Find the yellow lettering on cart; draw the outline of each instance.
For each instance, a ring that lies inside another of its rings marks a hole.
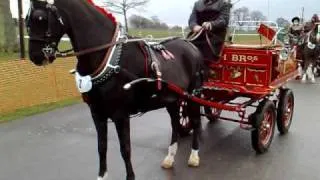
[[[232,54],[231,59],[233,62],[254,62],[259,60],[258,57],[259,56],[250,56],[242,55]]]
[[[223,55],[224,61],[227,61],[227,54],[225,54]]]

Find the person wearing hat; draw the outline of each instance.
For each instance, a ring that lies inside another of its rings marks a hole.
[[[293,46],[298,44],[298,42],[301,37],[303,33],[303,27],[300,23],[300,18],[298,17],[294,17],[292,20],[292,24],[289,29],[289,41],[292,48]]]
[[[190,35],[194,33],[198,33],[203,30],[201,35],[196,39],[192,42],[202,53],[205,60],[219,60],[221,51],[226,37],[230,16],[230,12],[232,5],[229,0],[199,0],[195,2],[195,3],[191,14],[189,18],[189,27],[191,31]],[[211,45],[207,42],[206,34],[207,32]]]
[[[320,22],[319,18],[317,14],[314,14],[312,17],[311,21],[314,25],[315,24]]]

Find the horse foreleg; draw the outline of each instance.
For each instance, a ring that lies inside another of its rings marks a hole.
[[[299,72],[298,76],[301,78],[303,74],[303,70],[300,62],[298,65],[298,74]]]
[[[303,73],[301,81],[302,83],[306,83],[307,79],[311,76],[309,76],[311,68],[309,68],[310,64],[309,56],[308,58],[307,56],[304,60],[303,71]]]
[[[123,160],[124,160],[127,174],[127,180],[134,180],[135,178],[135,174],[134,174],[132,165],[131,160],[131,149],[130,130],[130,121],[129,117],[124,117],[126,118],[115,118],[114,120],[116,127],[117,132],[120,144],[120,149]]]
[[[309,80],[313,83],[315,83],[315,77],[313,69],[313,65],[314,64],[310,63],[306,71],[306,73],[308,77]]]
[[[306,82],[307,78],[307,74],[304,72],[302,76],[301,82],[304,83]]]
[[[161,166],[166,169],[172,168],[173,167],[174,159],[178,149],[178,139],[179,117],[179,108],[178,104],[172,103],[174,104],[170,104],[167,108],[167,110],[170,116],[171,120],[172,133],[170,146],[169,146],[167,155],[163,161]]]
[[[98,148],[99,158],[99,169],[98,180],[106,180],[108,175],[107,170],[107,161],[106,157],[107,151],[107,141],[108,129],[108,125],[106,120],[102,118],[99,118],[99,116],[93,113],[92,115],[96,129],[97,133]]]
[[[188,165],[192,167],[198,167],[200,163],[200,158],[198,153],[199,151],[199,143],[201,132],[201,123],[200,106],[197,104],[190,102],[188,104],[188,114],[190,118],[192,125],[193,129],[193,133],[192,148],[190,156],[188,161]]]

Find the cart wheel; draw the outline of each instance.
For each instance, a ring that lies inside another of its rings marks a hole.
[[[209,116],[206,116],[210,123],[212,123],[218,120],[220,115],[221,115],[222,110],[216,109],[217,108],[208,107],[204,107],[205,114]]]
[[[192,128],[191,122],[187,114],[187,102],[185,101],[181,101],[179,111],[179,118],[180,116],[179,123],[179,134],[181,137],[185,137],[189,135],[190,135]]]
[[[294,109],[294,96],[292,90],[288,89],[285,89],[280,91],[280,98],[277,111],[277,126],[280,133],[280,134],[284,134],[288,133],[290,126],[291,126]]]
[[[252,122],[255,129],[251,132],[251,136],[252,146],[255,151],[259,154],[261,154],[267,151],[272,141],[275,129],[276,117],[276,110],[275,106],[273,102],[269,100],[266,100],[259,104],[259,105],[255,113],[250,116],[250,121]]]

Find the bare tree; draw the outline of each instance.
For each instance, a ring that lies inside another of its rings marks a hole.
[[[145,6],[149,1],[150,0],[108,0],[106,3],[107,7],[110,8],[110,11],[120,14],[124,16],[125,25],[125,29],[127,33],[128,31],[128,23],[127,12],[132,9],[137,9],[137,8]]]
[[[276,21],[277,23],[280,27],[285,27],[290,25],[290,22],[282,17],[279,17],[279,19],[278,17]]]
[[[250,14],[251,20],[256,21],[265,21],[267,19],[266,16],[265,17],[261,11],[259,11],[255,10],[257,11],[252,11]]]
[[[236,21],[238,21],[238,24],[241,26],[242,26],[246,23],[242,22],[239,22],[240,21],[245,21],[249,19],[250,18],[249,9],[246,7],[242,7],[237,9],[236,8],[233,12],[235,22]]]

